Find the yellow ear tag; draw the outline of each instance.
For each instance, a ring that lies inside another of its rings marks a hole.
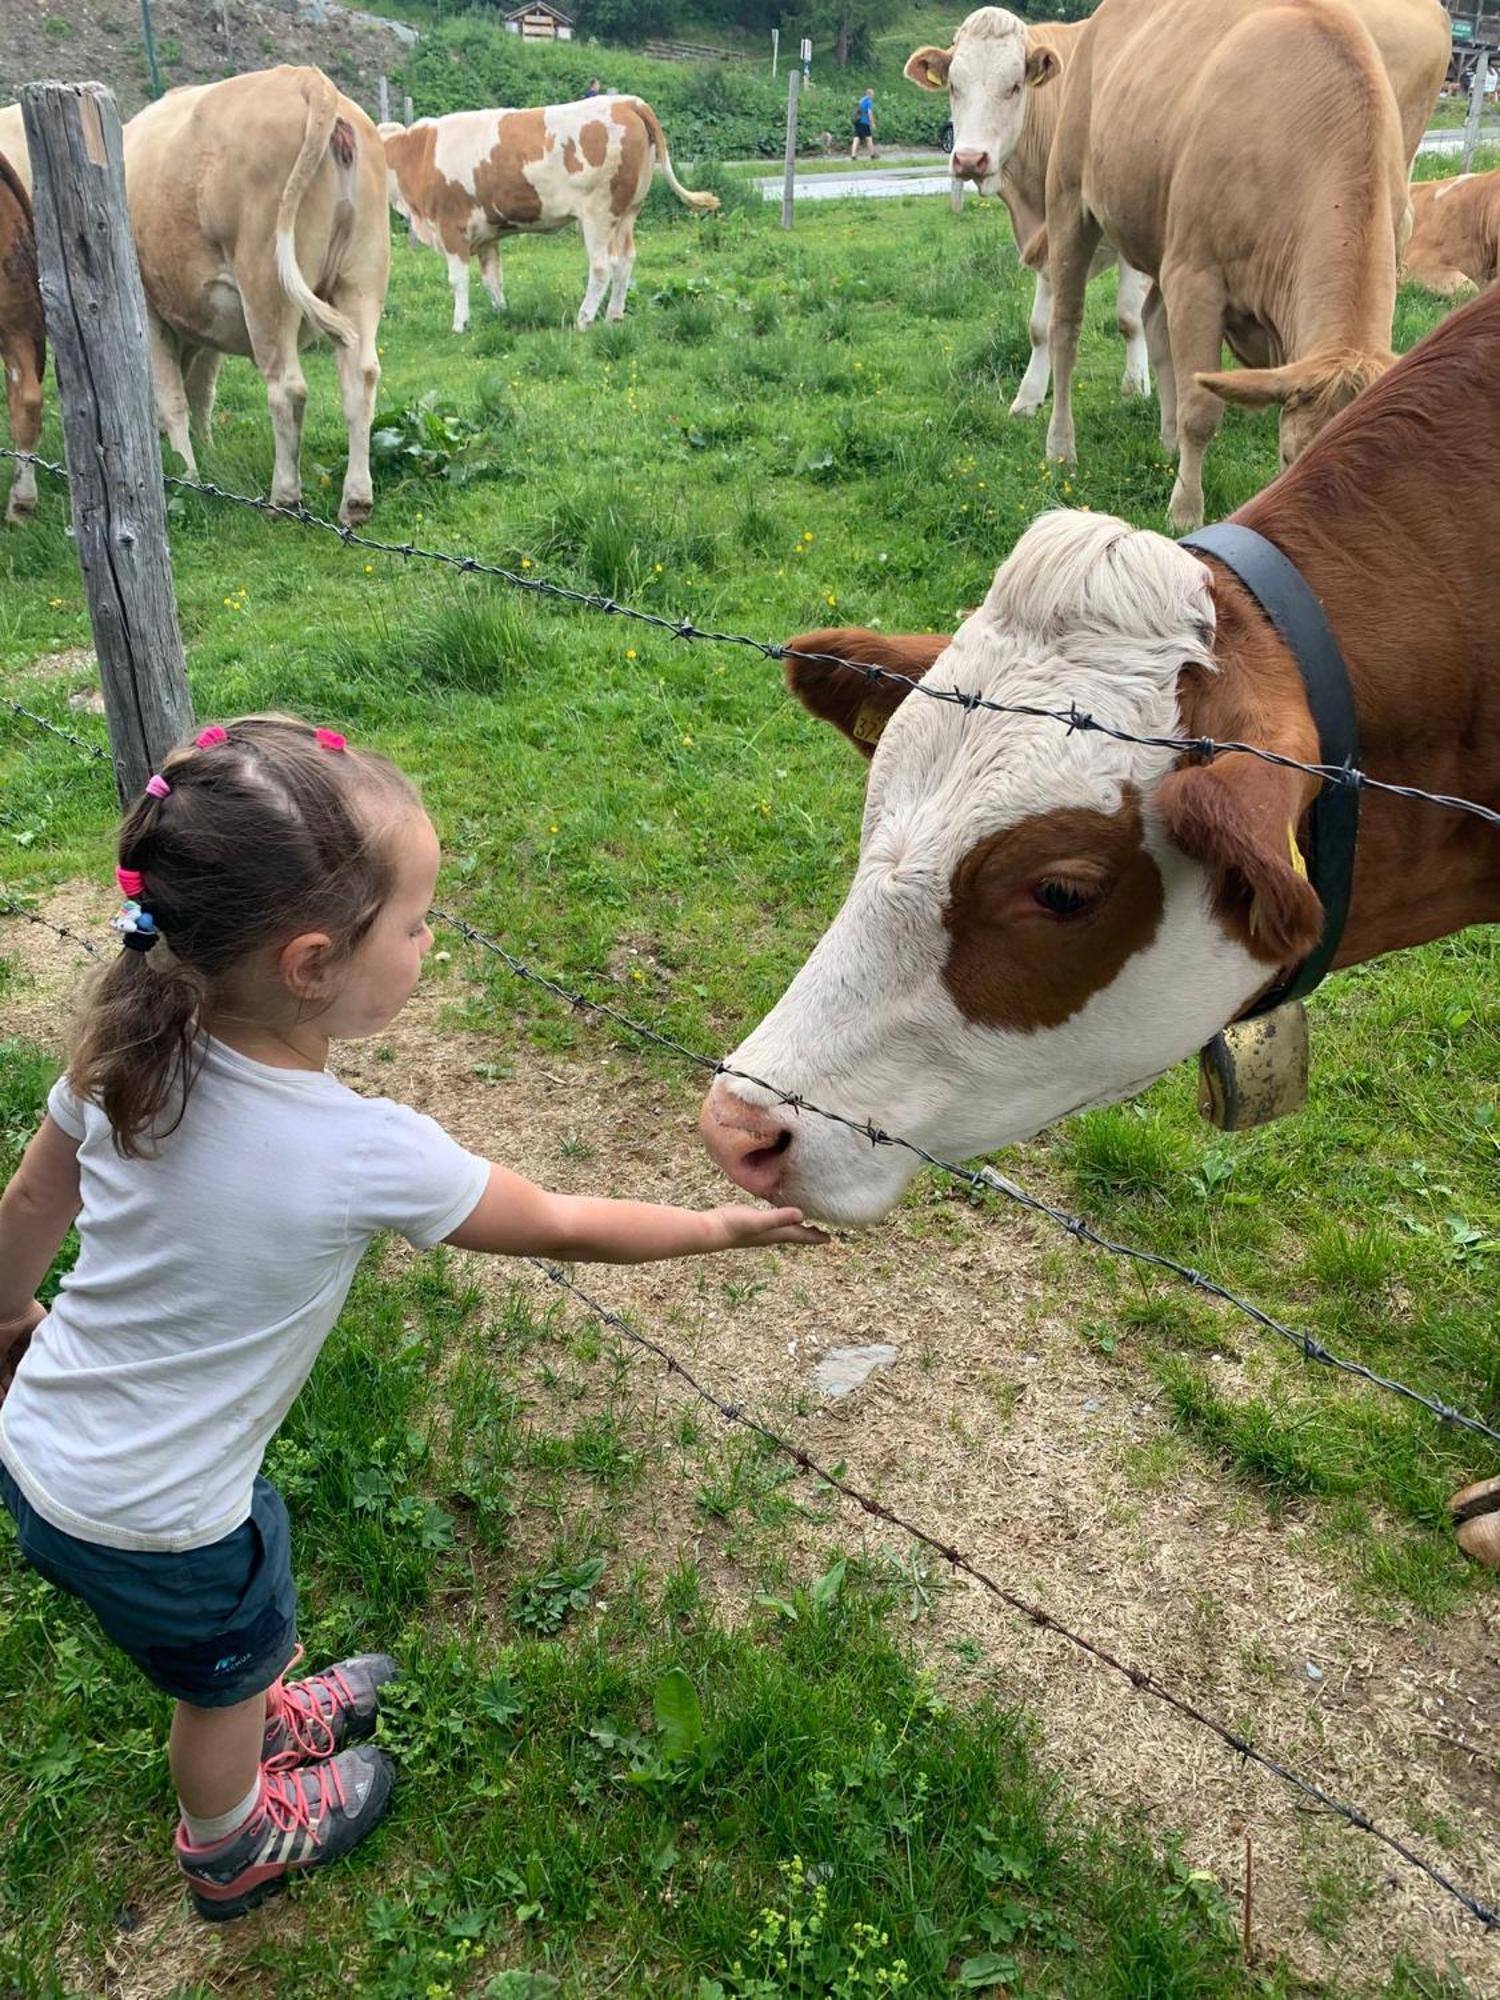
[[[1295,873],[1305,882],[1308,878],[1308,871],[1305,859],[1297,841],[1295,823],[1289,820],[1287,826],[1287,832],[1290,862]]]
[[[889,718],[889,712],[883,709],[880,703],[872,698],[863,702],[854,719],[851,733],[857,740],[873,745],[879,742]]]

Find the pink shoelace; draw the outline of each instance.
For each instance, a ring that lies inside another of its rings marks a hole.
[[[346,1798],[337,1768],[329,1763],[311,1774],[302,1770],[266,1771],[262,1785],[261,1809],[277,1832],[294,1829],[305,1832],[314,1840],[316,1826],[331,1808],[344,1809]],[[305,1788],[308,1775],[314,1775],[320,1789],[316,1819]]]
[[[307,1759],[323,1760],[332,1756],[337,1744],[330,1716],[325,1714],[318,1695],[321,1688],[331,1694],[330,1713],[342,1705],[354,1706],[355,1696],[345,1677],[334,1668],[324,1672],[290,1684],[283,1681],[277,1685],[277,1707],[267,1714],[267,1727],[278,1725],[285,1730],[288,1740],[286,1747],[264,1761],[266,1771],[278,1773],[292,1770]],[[301,1662],[304,1649],[299,1646],[288,1667],[294,1667]]]

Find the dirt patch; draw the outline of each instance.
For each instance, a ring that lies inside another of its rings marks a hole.
[[[1500,1599],[1488,1594],[1438,1627],[1356,1601],[1316,1536],[1320,1522],[1225,1481],[1174,1433],[1154,1388],[1086,1347],[1040,1271],[1054,1238],[1031,1218],[985,1215],[934,1192],[880,1228],[819,1249],[578,1272],[584,1287],[659,1338],[721,1395],[745,1404],[828,1465],[845,1460],[852,1480],[958,1546],[996,1576],[1369,1814],[1492,1904],[1500,1895],[1492,1721],[1500,1705]],[[1459,1968],[1479,1991],[1494,1990],[1495,1947],[1439,1892],[1373,1842],[1299,1809],[1285,1790],[1157,1703],[961,1582],[945,1588],[936,1560],[925,1563],[936,1608],[913,1632],[946,1673],[967,1653],[982,1684],[1035,1710],[1051,1758],[1083,1795],[1159,1837],[1180,1829],[1187,1858],[1240,1894],[1248,1832],[1254,1853],[1257,1951],[1286,1952],[1307,1976],[1380,1977],[1400,1948]],[[464,1142],[556,1188],[712,1205],[726,1194],[694,1140],[697,1083],[658,1079],[602,1040],[580,1055],[542,1057],[444,1026],[445,1007],[464,998],[467,965],[458,946],[385,1038],[339,1051],[338,1070],[356,1088],[398,1096],[437,1117]],[[0,1031],[51,1039],[80,960],[47,934],[7,921],[0,944],[24,974],[0,1004]],[[816,1395],[811,1366],[832,1347],[890,1342],[897,1360],[837,1403]],[[787,1531],[788,1553],[812,1561],[831,1541],[907,1555],[897,1532],[844,1507],[830,1527],[807,1522]],[[1318,1878],[1333,1869],[1364,1884],[1345,1933],[1328,1941],[1308,1928]],[[98,937],[112,898],[92,886],[62,892],[42,913]],[[697,1543],[690,1507],[645,1501],[660,1558]],[[550,1304],[554,1290],[518,1263],[471,1258],[473,1278],[500,1291],[520,1279]],[[687,1393],[648,1362],[632,1375],[647,1426],[656,1405]],[[157,1992],[144,1965],[115,1989],[129,2000]]]
[[[398,70],[413,31],[321,0],[155,0],[152,12],[164,87],[205,82],[282,63],[315,64],[375,116],[377,105],[376,76]],[[130,117],[150,99],[150,84],[137,0],[8,0],[0,14],[0,104],[14,101],[22,84],[39,78],[98,79],[113,89],[122,119]]]

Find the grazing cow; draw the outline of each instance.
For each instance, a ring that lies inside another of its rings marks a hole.
[[[28,452],[36,450],[42,426],[42,382],[45,366],[45,332],[32,213],[27,191],[5,154],[0,151],[0,359],[5,369],[10,431],[13,447]],[[36,502],[35,467],[23,463],[16,468],[5,516],[8,524],[34,513]]]
[[[688,191],[675,176],[660,122],[649,104],[632,96],[600,96],[574,103],[530,109],[466,111],[415,122],[411,127],[383,124],[391,205],[409,222],[416,239],[445,255],[454,296],[453,331],[463,332],[469,323],[469,260],[477,255],[483,282],[498,312],[505,307],[499,240],[514,233],[551,234],[576,221],[584,240],[590,276],[576,322],[581,331],[593,322],[607,286],[611,288],[606,319],[622,317],[635,255],[634,228],[657,164],[674,193],[695,211],[717,210],[716,196]]]
[[[1039,87],[1058,77],[1071,56],[1085,24],[1048,23],[1044,31],[1034,31],[1006,9],[987,7],[972,12],[955,32],[952,48],[921,47],[908,59],[903,74],[922,89],[949,91],[953,132],[952,175],[1004,200],[1020,252],[1032,251],[1035,283],[1029,326],[1031,357],[1009,413],[1018,416],[1032,415],[1045,400],[1049,381],[1050,290],[1043,253],[1037,261],[1035,249],[1044,220],[1047,164],[1056,131],[1062,92]],[[1121,391],[1127,397],[1149,395],[1150,377],[1142,314],[1150,280],[1122,265],[1117,280],[1116,324],[1127,348]],[[1117,261],[1113,250],[1101,243],[1090,265],[1091,278]]]
[[[718,1078],[703,1109],[702,1134],[716,1161],[745,1189],[838,1223],[877,1220],[899,1197],[917,1162],[783,1103],[783,1091],[959,1159],[1018,1142],[1079,1108],[1132,1096],[1246,1010],[1321,938],[1325,910],[1297,865],[1317,780],[1239,753],[1195,763],[1164,749],[910,694],[901,684],[794,657],[786,670],[797,698],[872,758],[856,877],[842,909],[784,996],[728,1061],[778,1090]],[[1500,564],[1496,564],[1500,399],[1474,389],[1500,380],[1500,287],[1459,310],[1335,420],[1302,458],[1234,517],[1285,551],[1321,603],[1348,668],[1366,772],[1500,809]],[[951,639],[825,630],[790,643],[1008,704],[1080,709],[1135,736],[1240,740],[1313,762],[1321,745],[1298,668],[1274,626],[1222,564],[1118,520],[1080,511],[1043,515],[1000,567],[986,601]],[[1479,818],[1366,791],[1361,802],[1349,913],[1334,963],[1343,967],[1500,917],[1500,840]]]
[[[1500,274],[1500,169],[1491,172],[1411,185],[1412,229],[1403,254],[1403,274],[1430,290],[1450,297],[1472,285],[1484,289]]]
[[[31,191],[31,179],[28,148],[25,136],[21,107],[17,105],[0,107],[0,152],[6,156],[18,180],[29,195]]]
[[[172,91],[134,117],[123,131],[127,194],[146,297],[157,413],[173,448],[195,470],[188,418],[206,436],[222,355],[250,355],[265,382],[275,441],[274,503],[295,506],[300,498],[300,441],[306,390],[298,348],[321,333],[333,340],[348,437],[348,461],[338,519],[349,525],[367,520],[372,504],[368,441],[379,374],[376,335],[388,278],[389,234],[381,144],[373,122],[317,69],[285,67]]]
[[[1369,31],[1339,0],[1103,0],[1065,77],[1062,114],[1048,169],[1047,209],[1054,387],[1048,454],[1070,462],[1075,456],[1071,390],[1089,266],[1102,235],[1155,281],[1145,320],[1161,398],[1164,445],[1180,453],[1170,519],[1180,529],[1203,521],[1202,458],[1227,402],[1281,406],[1281,463],[1288,464],[1330,417],[1389,365],[1398,247],[1409,203],[1401,123],[1391,86]],[[1219,374],[1225,340],[1246,367]]]

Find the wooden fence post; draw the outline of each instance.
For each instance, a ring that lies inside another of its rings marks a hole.
[[[966,182],[955,176],[950,179],[950,205],[952,213],[956,215],[962,212],[964,202]]]
[[[1462,171],[1467,173],[1471,167],[1478,141],[1488,82],[1489,62],[1487,49],[1480,48],[1475,68],[1462,149]]]
[[[386,74],[380,73],[377,79],[378,106],[379,122],[385,123],[390,121],[390,97],[389,82]]]
[[[788,69],[788,95],[782,215],[783,230],[790,230],[793,222],[795,168],[799,97],[802,75],[800,68],[793,64]]]
[[[45,82],[23,87],[20,100],[32,169],[41,284],[61,406],[74,532],[98,657],[121,802],[134,800],[169,748],[190,734],[193,721],[168,550],[161,464],[147,340],[145,302],[125,201],[120,124],[112,95],[103,85]]]
[[[414,122],[414,108],[412,96],[408,93],[403,96],[403,122],[408,129]]]

